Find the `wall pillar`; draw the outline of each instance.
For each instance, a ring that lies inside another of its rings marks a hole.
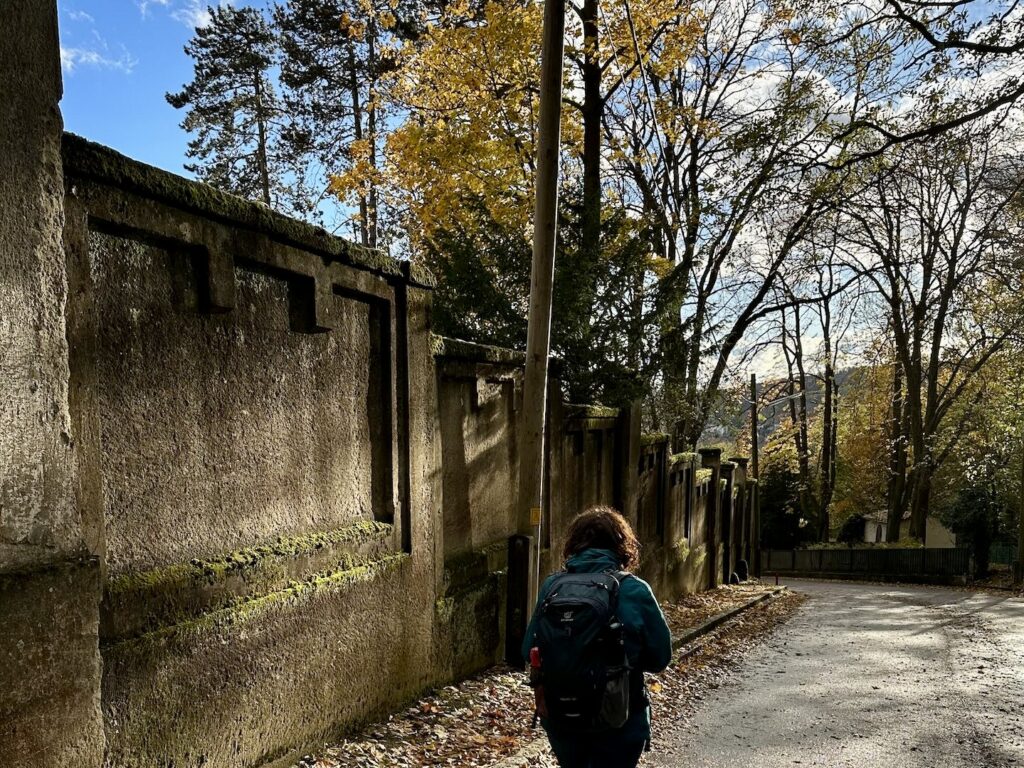
[[[637,470],[640,455],[642,424],[642,403],[637,401],[627,408],[622,409],[618,418],[617,431],[616,492],[615,504],[635,530],[638,523],[639,494]]]
[[[0,265],[0,618],[0,765],[22,768],[51,767],[98,768],[103,762],[104,739],[100,703],[100,659],[98,650],[99,564],[87,541],[75,496],[74,438],[69,407],[69,369],[66,333],[67,275],[63,245],[64,193],[61,163],[62,122],[58,105],[62,93],[56,5],[52,0],[8,0],[3,6],[8,33],[0,38],[0,98],[5,116],[0,122]]]
[[[721,490],[721,525],[720,534],[722,542],[722,582],[728,584],[736,565],[734,558],[735,542],[737,534],[735,518],[734,479],[735,464],[725,460],[721,465],[721,475],[725,481],[724,486]]]
[[[708,582],[707,586],[712,589],[720,583],[721,553],[720,523],[722,494],[720,490],[721,468],[721,449],[715,448],[704,448],[699,450],[702,468],[711,470],[712,474],[705,515],[707,551]]]
[[[748,459],[744,457],[731,457],[730,461],[737,467],[734,471],[734,483],[736,490],[735,506],[734,569],[741,559],[746,561],[749,567],[751,558],[749,533],[750,529],[748,481]]]

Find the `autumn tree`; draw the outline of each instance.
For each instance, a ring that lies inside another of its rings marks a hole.
[[[602,276],[609,266],[604,219],[619,211],[641,223],[650,256],[644,278],[645,312],[640,374],[652,391],[653,419],[673,426],[681,446],[696,444],[748,331],[770,315],[776,282],[815,220],[856,191],[862,166],[930,121],[899,107],[908,97],[940,102],[952,79],[966,70],[974,53],[942,48],[886,9],[822,0],[798,8],[762,0],[634,3],[582,0],[569,6],[563,164],[566,197],[579,194],[566,222],[579,246],[559,253],[574,275],[573,308],[564,308],[563,320],[575,324],[562,353],[593,362],[603,353],[594,342]],[[538,6],[514,0],[450,4],[412,35],[381,85],[381,96],[397,118],[377,164],[346,170],[335,178],[335,192],[351,201],[353,191],[371,182],[402,221],[411,257],[432,259],[439,253],[430,240],[502,242],[529,238],[540,27]],[[499,261],[480,254],[480,266],[497,270]],[[969,104],[945,103],[950,115]],[[518,281],[495,279],[492,284],[519,285]],[[479,232],[481,226],[505,231]]]
[[[911,535],[923,540],[935,474],[955,448],[974,411],[971,405],[960,411],[953,429],[943,429],[979,372],[1021,328],[1013,297],[1020,291],[1018,256],[1008,242],[1007,230],[1015,225],[1006,215],[1012,196],[988,183],[992,170],[1007,160],[1003,152],[1016,141],[994,123],[932,141],[928,147],[905,147],[888,161],[868,190],[848,206],[847,214],[859,229],[848,234],[851,255],[881,298],[895,356],[891,423],[894,451],[910,453],[891,467],[897,473],[906,462],[906,493],[890,493],[890,539],[897,535],[906,503],[911,509]]]
[[[814,234],[804,241],[776,288],[774,301],[780,308],[773,319],[775,328],[760,349],[778,349],[784,368],[779,397],[788,412],[787,431],[793,442],[798,488],[797,502],[803,517],[812,524],[815,538],[828,542],[832,530],[831,509],[837,481],[840,394],[837,374],[841,357],[853,350],[848,335],[860,308],[861,294],[858,275],[837,258],[839,218],[835,216],[819,218]]]
[[[540,9],[533,3],[491,2],[479,5],[454,4],[404,48],[382,86],[382,98],[393,112],[406,117],[388,137],[380,169],[361,168],[376,179],[389,207],[404,219],[411,257],[425,259],[441,280],[441,297],[451,284],[461,285],[456,294],[470,298],[460,277],[447,272],[448,264],[436,243],[457,243],[467,256],[472,242],[510,245],[500,257],[481,251],[474,269],[478,275],[493,274],[492,283],[523,290],[507,304],[521,305],[527,286],[513,278],[523,272],[519,261],[506,278],[493,275],[500,264],[511,265],[508,253],[527,257],[534,181],[534,132],[538,96]],[[601,173],[610,153],[603,136],[606,103],[625,94],[624,77],[636,77],[634,41],[621,4],[594,3],[578,6],[570,19],[571,37],[567,75],[564,117],[563,213],[558,272],[571,280],[567,290],[557,290],[555,340],[571,374],[568,380],[574,396],[603,397],[604,363],[625,345],[631,349],[622,356],[637,361],[632,376],[647,376],[645,327],[636,318],[649,315],[649,231],[643,219],[627,222],[615,204],[602,216],[609,192]],[[671,22],[685,15],[676,2],[660,0],[637,10],[633,26],[641,53],[671,43],[681,50],[683,30]],[[627,302],[604,287],[628,257],[634,259]],[[348,198],[368,177],[358,172],[342,172],[335,178],[336,190]],[[608,332],[609,326],[633,329],[627,340]],[[647,239],[628,243],[621,233],[627,229]],[[614,351],[608,337],[616,336]]]
[[[888,423],[890,401],[891,367],[886,364],[886,358],[875,354],[868,357],[869,362],[852,368],[845,373],[842,397],[837,407],[836,462],[836,479],[832,512],[837,522],[853,515],[872,516],[887,508],[889,442]]]
[[[959,79],[987,66],[972,52],[940,46],[885,10],[823,1],[799,8],[754,2],[690,4],[688,11],[702,23],[695,51],[679,66],[678,59],[653,57],[631,84],[631,98],[608,104],[609,140],[616,148],[620,200],[660,225],[655,249],[674,266],[660,284],[660,382],[680,446],[692,446],[699,440],[726,376],[747,333],[769,313],[773,287],[816,220],[857,189],[871,169],[865,162],[882,155],[887,147],[945,131],[981,114]],[[932,113],[899,109],[908,96],[943,107]],[[991,39],[1020,37],[1010,24],[1003,24]],[[932,28],[952,33],[955,27],[937,18]]]

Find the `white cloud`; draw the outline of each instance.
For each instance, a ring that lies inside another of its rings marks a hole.
[[[142,16],[146,17],[151,6],[157,6],[166,7],[170,4],[171,0],[137,0],[137,5]]]
[[[77,22],[83,22],[94,23],[94,18],[88,13],[84,11],[71,9],[67,9],[66,13],[69,20]]]
[[[164,8],[172,19],[192,28],[201,28],[209,25],[212,19],[209,6],[225,6],[234,4],[234,0],[134,0],[141,14],[145,19],[154,7]]]
[[[171,17],[176,20],[190,27],[199,28],[208,26],[212,19],[209,6],[218,4],[216,0],[186,0],[186,2],[171,12]],[[219,0],[219,7],[233,5],[233,0]]]
[[[172,18],[188,26],[195,28],[207,27],[211,20],[211,16],[208,6],[199,0],[189,0],[188,4],[175,10],[171,14]]]
[[[111,58],[100,51],[92,49],[61,46],[60,51],[61,66],[64,72],[70,74],[80,67],[91,67],[121,71],[126,74],[130,74],[137,62],[132,56],[125,51],[119,58]]]

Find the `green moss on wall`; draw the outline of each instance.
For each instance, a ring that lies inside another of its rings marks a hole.
[[[441,336],[434,334],[431,338],[431,347],[434,357],[444,357],[475,362],[505,365],[520,367],[525,365],[526,359],[525,352]]]
[[[246,599],[241,599],[215,611],[117,643],[118,649],[129,649],[134,652],[145,652],[147,647],[159,647],[169,641],[178,640],[218,631],[244,624],[282,607],[296,604],[322,594],[336,593],[357,584],[371,581],[399,568],[411,556],[405,553],[387,556],[372,562],[349,568],[317,574],[303,581],[293,581],[287,587],[268,594]]]
[[[618,409],[600,405],[582,404],[565,404],[563,413],[566,418],[587,419],[610,419],[617,418],[620,413]]]
[[[314,532],[292,537],[282,537],[270,544],[238,550],[212,559],[194,559],[190,562],[142,572],[129,573],[112,579],[107,586],[107,594],[115,598],[127,593],[167,591],[194,584],[219,582],[231,572],[255,572],[270,566],[273,562],[311,554],[323,549],[343,544],[355,544],[385,540],[392,534],[393,526],[376,521],[361,521],[334,531]],[[354,556],[343,552],[341,558],[354,562]]]
[[[649,433],[641,435],[641,447],[647,447],[667,443],[671,440],[670,435],[663,433]]]
[[[680,565],[684,563],[689,559],[691,552],[688,539],[686,538],[682,538],[675,542],[672,548],[672,554],[675,563]]]

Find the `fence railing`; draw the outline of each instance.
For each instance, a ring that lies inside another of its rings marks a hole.
[[[762,551],[762,566],[764,574],[800,575],[830,578],[858,578],[888,580],[951,582],[967,580],[971,573],[971,559],[970,550],[963,548],[928,549],[922,548],[850,548],[845,549],[767,550]]]
[[[989,558],[990,564],[997,565],[1013,565],[1017,560],[1017,548],[1014,544],[996,543],[991,545]]]

